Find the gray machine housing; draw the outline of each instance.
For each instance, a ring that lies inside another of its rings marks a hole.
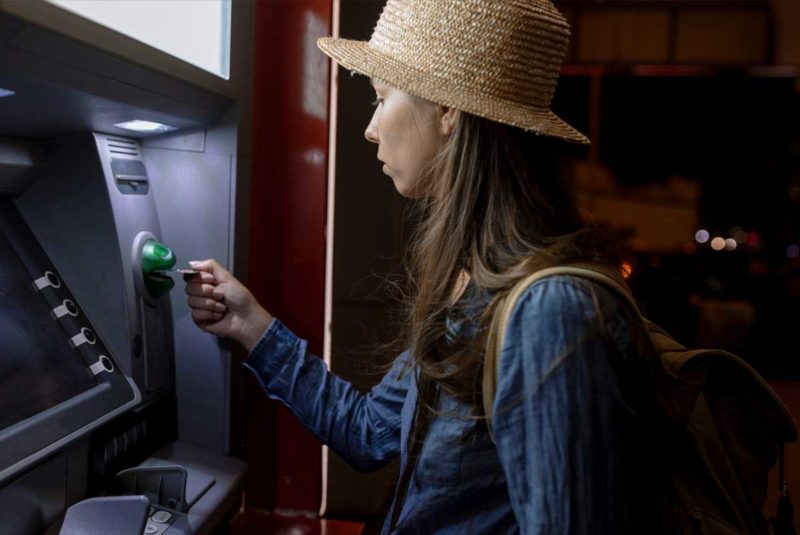
[[[63,276],[92,321],[105,336],[126,373],[134,378],[147,402],[171,390],[173,371],[172,317],[169,300],[151,298],[141,284],[141,264],[133,264],[144,244],[139,235],[159,241],[161,231],[152,191],[128,192],[120,188],[119,172],[112,171],[112,162],[139,163],[142,170],[140,181],[146,185],[148,181],[138,141],[99,134],[79,134],[48,141],[46,151],[47,170],[14,201],[50,257],[59,267]]]
[[[143,241],[151,237],[172,247],[181,261],[213,257],[244,278],[245,243],[235,237],[246,234],[249,149],[250,70],[244,67],[251,58],[252,35],[250,3],[233,3],[232,80],[212,80],[192,67],[45,2],[0,2],[0,86],[17,93],[0,101],[0,197],[11,198],[113,356],[119,373],[135,393],[130,402],[61,441],[51,443],[13,466],[0,466],[0,512],[4,534],[27,535],[59,533],[66,510],[107,489],[119,469],[179,466],[186,470],[187,509],[183,512],[152,504],[145,522],[168,534],[208,533],[238,508],[246,464],[230,456],[230,349],[193,325],[181,284],[168,295],[157,299],[143,291],[139,255]],[[177,126],[177,131],[159,136],[131,135],[113,125],[136,117]],[[89,516],[77,510],[72,516],[84,522],[117,511],[119,507],[137,507],[137,500],[121,500],[106,507],[94,498]],[[169,522],[155,522],[155,514],[170,515]],[[125,58],[128,50],[136,52],[136,59]],[[105,51],[103,43],[117,48]]]

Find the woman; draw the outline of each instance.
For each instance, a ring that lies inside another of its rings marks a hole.
[[[255,300],[249,291],[212,259],[191,264],[201,272],[186,285],[195,322],[208,332],[239,341],[250,353],[244,364],[256,374],[268,395],[284,402],[313,433],[359,470],[374,470],[400,456],[401,468],[396,494],[384,525],[384,533],[654,533],[645,523],[652,518],[644,464],[645,416],[650,405],[639,324],[629,320],[621,300],[600,286],[569,276],[550,277],[534,284],[523,293],[508,323],[491,414],[495,442],[489,435],[480,397],[487,326],[513,284],[537,269],[578,260],[604,261],[606,247],[582,221],[556,171],[542,166],[556,139],[585,143],[587,139],[548,110],[569,36],[568,25],[548,0],[389,0],[368,43],[321,38],[319,48],[348,68],[370,77],[377,96],[375,113],[365,132],[400,194],[414,198],[422,214],[408,269],[412,292],[405,338],[407,347],[378,386],[365,396],[326,370],[323,361],[308,354],[306,345]]]

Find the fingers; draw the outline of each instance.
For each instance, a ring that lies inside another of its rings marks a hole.
[[[223,304],[213,299],[201,297],[190,297],[186,300],[191,308],[197,310],[205,310],[221,314],[225,314],[227,311],[227,307]]]
[[[228,271],[213,259],[189,262],[190,266],[199,273],[183,276],[186,283],[187,302],[191,310],[192,320],[204,330],[220,335],[221,333],[214,330],[222,327],[211,327],[224,318],[228,311],[224,303],[225,297],[225,292],[217,286],[223,283],[229,283],[236,280]]]
[[[217,284],[217,281],[212,273],[201,271],[197,273],[184,274],[184,281],[188,283],[205,283],[215,285]]]
[[[186,285],[186,292],[189,296],[198,297],[204,297],[214,299],[217,301],[224,301],[224,292],[215,286],[208,284],[200,284],[192,282]]]
[[[196,309],[192,311],[192,317],[195,322],[200,325],[214,323],[218,321],[223,318],[223,314],[218,313],[207,310],[200,310]]]

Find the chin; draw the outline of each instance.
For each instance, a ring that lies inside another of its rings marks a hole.
[[[418,194],[409,188],[404,188],[396,187],[399,194],[406,198],[411,199],[418,199],[423,196]]]
[[[420,197],[415,192],[416,181],[411,181],[400,179],[392,175],[392,180],[395,187],[398,193],[404,197],[412,199]]]
[[[413,198],[412,189],[404,182],[393,179],[393,182],[396,190],[401,196],[409,198]]]
[[[396,191],[402,196],[408,198],[412,198],[412,196],[408,194],[408,192],[402,188],[396,187]]]

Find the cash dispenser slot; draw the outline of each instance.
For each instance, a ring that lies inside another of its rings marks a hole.
[[[108,535],[108,525],[116,525],[120,531],[112,532],[134,535],[182,535],[205,532],[209,526],[217,525],[226,511],[235,511],[247,464],[237,459],[210,454],[188,444],[176,442],[160,450],[138,466],[118,473],[110,489],[112,495],[84,500],[72,506],[67,512],[60,527],[59,535]],[[55,535],[56,531],[50,530],[47,535]]]

